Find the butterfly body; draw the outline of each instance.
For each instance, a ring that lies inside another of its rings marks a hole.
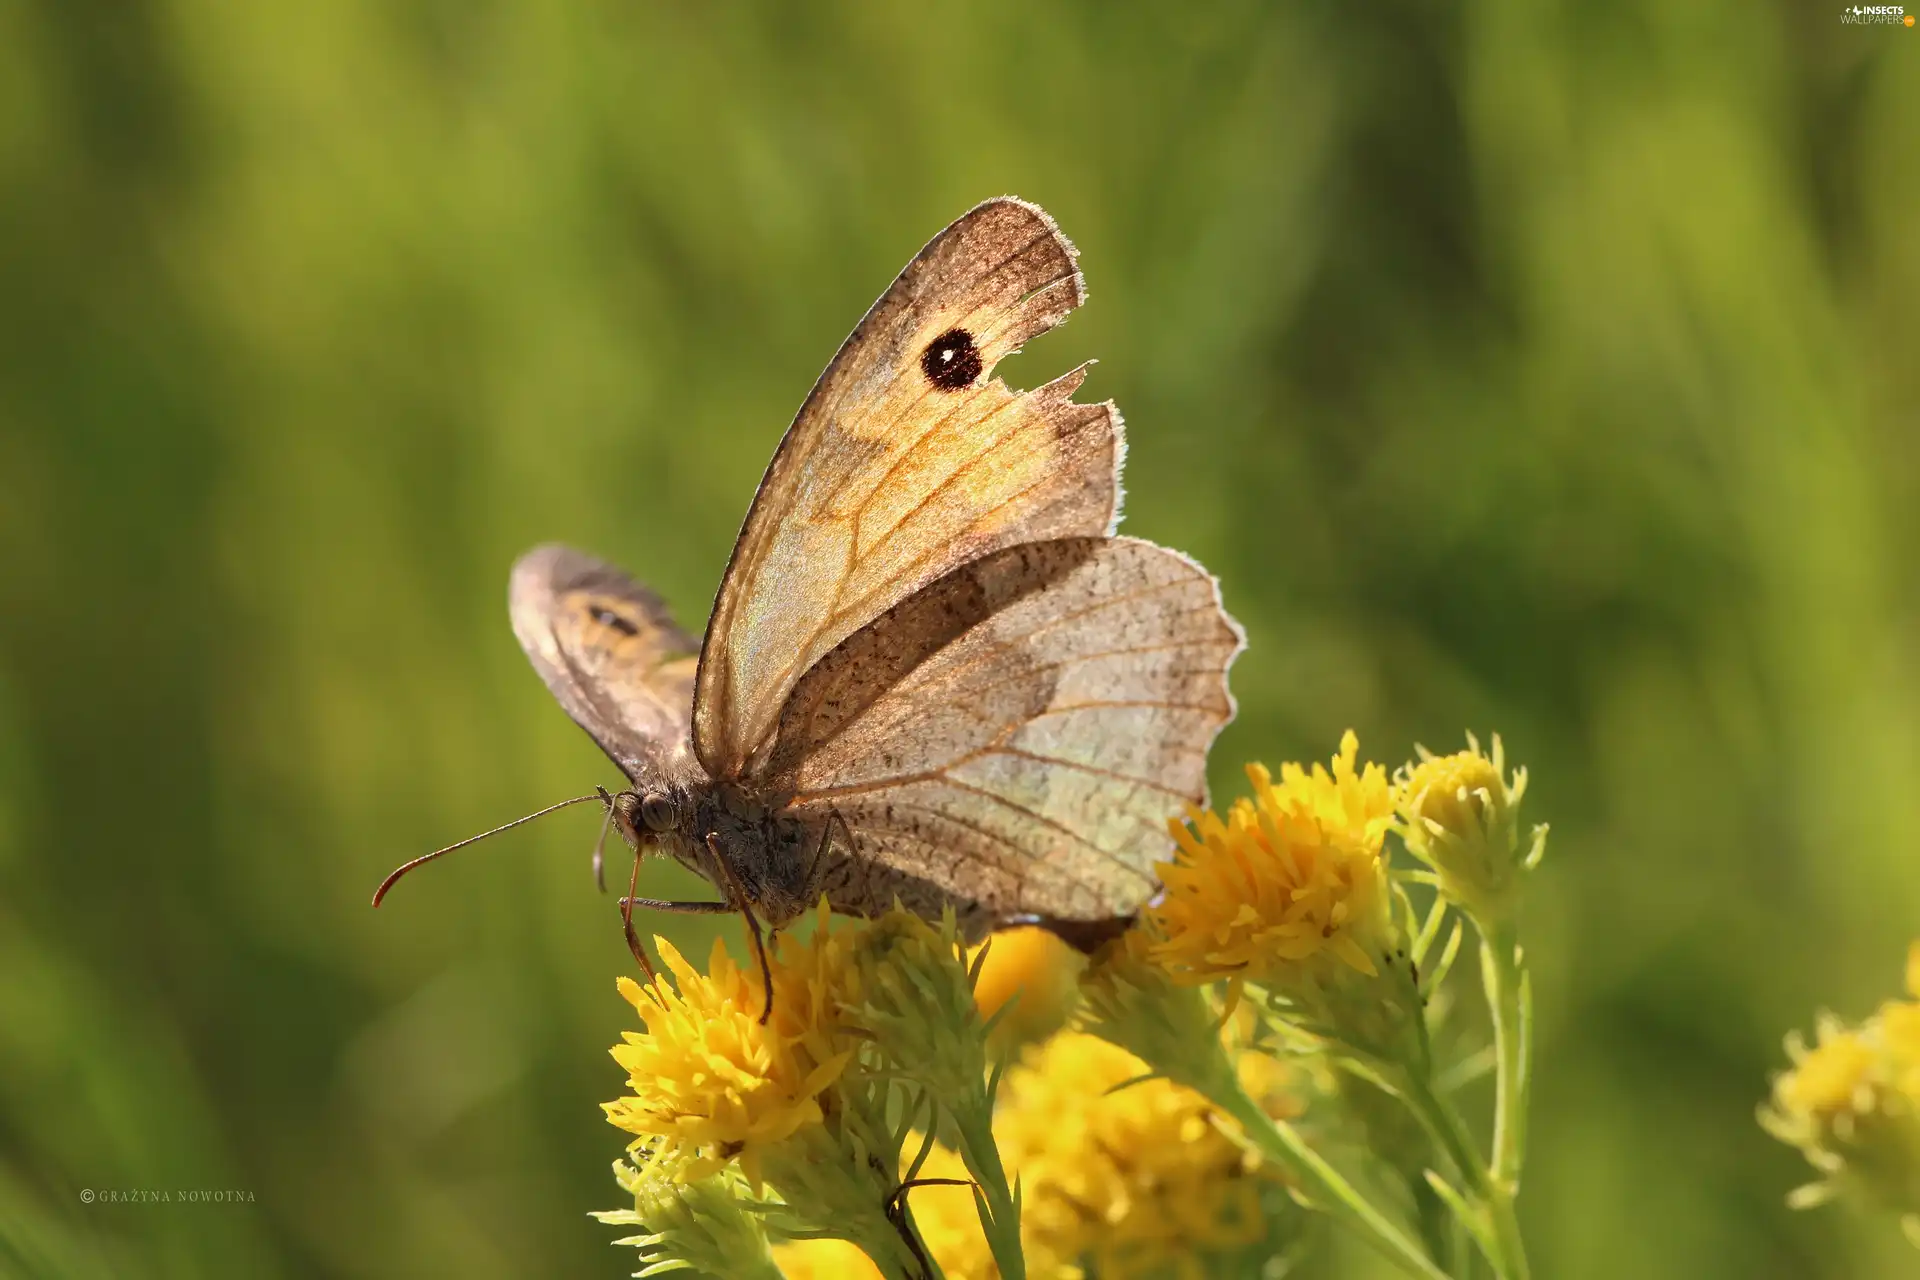
[[[1210,575],[1184,555],[1117,535],[1122,428],[1114,406],[1073,401],[1085,368],[1026,392],[993,377],[995,363],[1067,316],[1085,297],[1073,249],[1041,209],[1005,198],[980,205],[933,239],[868,313],[827,369],[776,452],[741,530],[702,642],[677,627],[659,598],[616,568],[565,547],[539,547],[515,564],[509,599],[516,636],[556,698],[630,777],[610,816],[630,846],[666,853],[711,881],[726,901],[778,929],[824,895],[837,911],[870,915],[896,902],[928,916],[952,907],[969,933],[1025,917],[1078,937],[1127,917],[1158,887],[1152,865],[1171,849],[1165,820],[1204,800],[1206,748],[1234,712],[1225,673],[1243,643]]]
[[[615,797],[612,814],[615,826],[632,850],[664,853],[726,892],[735,890],[768,926],[779,929],[803,913],[816,898],[814,890],[825,851],[826,828],[831,819],[791,813],[738,785],[690,774],[642,792],[628,790]]]

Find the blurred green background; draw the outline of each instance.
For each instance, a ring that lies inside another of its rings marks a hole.
[[[595,1106],[620,1086],[605,1050],[631,1018],[611,983],[631,963],[585,865],[598,819],[585,807],[461,854],[368,909],[371,888],[396,861],[616,777],[526,668],[504,617],[506,567],[535,540],[565,538],[634,568],[699,626],[757,477],[792,412],[851,324],[925,238],[983,197],[1010,191],[1045,204],[1082,248],[1091,305],[1003,371],[1025,386],[1098,354],[1086,396],[1117,398],[1131,429],[1129,530],[1191,551],[1216,570],[1251,639],[1214,777],[1233,788],[1240,761],[1328,756],[1347,725],[1377,759],[1495,729],[1534,774],[1531,808],[1556,834],[1528,927],[1543,1020],[1526,1222],[1542,1277],[1859,1277],[1915,1270],[1891,1223],[1782,1207],[1806,1168],[1752,1122],[1785,1033],[1825,1004],[1857,1016],[1897,989],[1906,941],[1920,931],[1920,420],[1920,34],[1839,24],[1834,5],[1603,3],[821,6],[426,0],[92,5],[0,2],[0,1274],[43,1276],[623,1276],[633,1263],[584,1212],[619,1202],[606,1170],[622,1143]],[[239,1189],[251,1204],[83,1205],[81,1188]]]

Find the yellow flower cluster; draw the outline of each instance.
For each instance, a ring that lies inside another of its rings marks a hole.
[[[978,948],[969,957],[981,962],[974,986],[974,997],[982,1017],[995,1020],[995,1044],[1014,1047],[1042,1040],[1063,1027],[1076,1006],[1078,981],[1086,959],[1046,928],[1025,925],[995,933],[985,947],[983,961]]]
[[[1159,870],[1165,889],[1132,931],[1089,963],[1042,929],[1008,930],[982,952],[963,948],[951,917],[937,926],[897,909],[873,921],[829,924],[824,903],[810,938],[776,940],[770,1018],[759,1020],[766,992],[717,942],[704,975],[660,942],[673,985],[620,983],[646,1027],[614,1049],[631,1092],[605,1109],[634,1138],[625,1185],[636,1204],[608,1218],[647,1229],[633,1240],[648,1260],[766,1257],[787,1276],[914,1277],[930,1258],[952,1280],[997,1280],[1017,1262],[1037,1280],[1204,1274],[1254,1258],[1276,1258],[1299,1239],[1293,1196],[1329,1210],[1421,1276],[1442,1272],[1293,1128],[1309,1075],[1270,1047],[1359,1070],[1393,1105],[1419,1109],[1412,1131],[1448,1137],[1449,1203],[1502,1276],[1525,1274],[1510,1204],[1433,1090],[1419,962],[1451,904],[1472,913],[1465,891],[1500,899],[1518,878],[1511,837],[1525,774],[1507,785],[1499,750],[1425,759],[1391,777],[1347,732],[1328,764],[1247,767],[1251,790],[1221,814],[1196,808],[1169,825],[1177,851]],[[1441,895],[1424,930],[1392,876],[1385,838],[1395,831],[1428,866]],[[740,1216],[693,1208],[745,1186]],[[1524,989],[1514,987],[1503,1025],[1524,1026]],[[909,1125],[940,1136],[917,1165]],[[1429,1179],[1436,1154],[1422,1141],[1415,1177]],[[1804,1063],[1805,1081],[1778,1096],[1802,1100],[1817,1069]],[[1882,1039],[1905,1024],[1884,1013]]]
[[[1359,762],[1357,737],[1348,731],[1329,766],[1282,765],[1278,783],[1263,765],[1247,767],[1253,795],[1237,799],[1224,817],[1197,809],[1170,826],[1178,847],[1175,860],[1158,868],[1167,893],[1144,913],[1144,955],[1174,983],[1196,986],[1227,978],[1231,1004],[1248,984],[1286,1012],[1297,1029],[1373,1059],[1419,1058],[1424,1051],[1415,1043],[1420,1004],[1397,913],[1384,837],[1395,828],[1396,794],[1383,765]]]
[[[839,1095],[854,1069],[848,1039],[878,993],[875,959],[910,969],[921,987],[936,957],[938,935],[918,921],[890,918],[829,933],[823,924],[809,943],[776,952],[774,1014],[761,1024],[762,988],[717,942],[704,975],[664,941],[660,949],[676,986],[620,984],[647,1026],[614,1050],[633,1092],[606,1107],[611,1121],[637,1137],[636,1157],[647,1177],[626,1170],[622,1186],[648,1188],[645,1204],[609,1217],[610,1221],[704,1222],[710,1215],[672,1214],[661,1178],[700,1192],[735,1163],[757,1184],[770,1154],[783,1151],[845,1104]],[[1023,1251],[1034,1280],[1076,1280],[1084,1258],[1103,1276],[1128,1276],[1168,1268],[1181,1275],[1204,1275],[1201,1259],[1264,1239],[1271,1219],[1261,1197],[1278,1192],[1277,1178],[1233,1135],[1233,1125],[1197,1092],[1147,1075],[1141,1060],[1091,1035],[1066,1031],[1034,1044],[1005,1074],[992,1124],[994,1143],[1023,1194]],[[918,1185],[908,1192],[919,1235],[950,1280],[997,1280],[999,1273],[977,1215],[972,1176],[956,1152],[935,1145],[915,1178],[965,1185]],[[975,979],[987,988],[982,1003],[1038,993],[1038,1019],[1058,1019],[1083,961],[1022,933],[996,958],[991,949]],[[775,1246],[773,1257],[787,1277],[884,1274],[845,1240],[805,1240]],[[1287,1067],[1247,1052],[1246,1075],[1269,1106],[1291,1110]],[[658,1246],[664,1229],[647,1222],[655,1234],[634,1239]]]
[[[846,1240],[831,1238],[820,1238],[795,1241],[775,1246],[772,1254],[784,1280],[883,1280],[882,1273],[859,1247]]]
[[[611,1122],[635,1136],[628,1153],[638,1173],[679,1186],[688,1206],[711,1196],[715,1180],[740,1179],[756,1199],[768,1192],[783,1206],[782,1232],[829,1231],[859,1245],[894,1277],[913,1273],[917,1245],[892,1211],[901,1134],[889,1124],[887,1066],[864,1055],[875,1038],[849,1018],[859,1007],[851,994],[876,985],[860,972],[859,931],[830,932],[823,903],[820,925],[806,941],[784,936],[771,954],[773,993],[769,1011],[764,988],[731,960],[723,944],[716,942],[706,974],[700,974],[665,940],[656,940],[675,983],[620,984],[646,1026],[645,1034],[628,1033],[612,1053],[627,1073],[631,1094],[605,1106]],[[687,1261],[712,1247],[693,1233],[655,1229],[644,1246],[665,1259],[678,1247]],[[895,926],[896,938],[932,955],[921,936],[940,933],[917,919]],[[682,1219],[713,1222],[714,1216],[688,1213]],[[647,1211],[636,1191],[634,1213]]]
[[[1161,1079],[1139,1080],[1148,1070],[1139,1059],[1091,1035],[1067,1031],[1032,1049],[1006,1076],[993,1130],[1004,1160],[1020,1178],[1024,1198],[1023,1238],[1028,1274],[1034,1280],[1078,1280],[1083,1259],[1102,1278],[1169,1274],[1185,1278],[1208,1275],[1207,1259],[1264,1241],[1270,1229],[1267,1199],[1284,1193],[1273,1170],[1253,1157],[1232,1134],[1233,1125],[1199,1094]],[[925,1186],[911,1192],[918,1228],[948,1280],[999,1280],[966,1186]],[[788,1279],[877,1276],[871,1266],[852,1265],[838,1242],[808,1242],[777,1246],[773,1254]],[[1277,1105],[1291,1109],[1294,1103],[1279,1084],[1287,1071],[1262,1055],[1247,1068]],[[959,1157],[937,1145],[919,1172],[921,1179],[967,1180]]]
[[[1393,797],[1385,769],[1372,763],[1356,771],[1357,737],[1348,732],[1330,769],[1317,764],[1309,771],[1283,764],[1278,785],[1262,764],[1247,766],[1254,795],[1236,800],[1224,820],[1211,811],[1192,810],[1186,823],[1168,824],[1179,849],[1176,859],[1157,868],[1166,887],[1165,899],[1146,913],[1157,937],[1150,954],[1175,978],[1199,984],[1225,977],[1264,982],[1291,966],[1328,954],[1362,974],[1372,975],[1386,934],[1390,901],[1382,843],[1393,822]]]
[[[845,1069],[852,1051],[836,1047],[819,1010],[826,998],[822,948],[809,948],[800,963],[784,965],[776,975],[774,1013],[764,1025],[759,1018],[764,996],[756,977],[750,980],[716,939],[705,976],[688,964],[672,944],[660,938],[658,945],[678,988],[660,982],[643,986],[623,976],[618,988],[646,1024],[646,1034],[628,1032],[611,1054],[627,1073],[631,1094],[603,1106],[612,1124],[638,1137],[650,1165],[685,1181],[713,1174],[737,1156],[751,1176],[761,1151],[822,1120],[821,1095]]]
[[[1909,1236],[1920,1246],[1920,941],[1910,948],[1906,972],[1907,1000],[1888,1001],[1862,1023],[1852,1026],[1826,1015],[1819,1021],[1816,1043],[1810,1047],[1795,1033],[1786,1043],[1793,1066],[1775,1079],[1770,1100],[1760,1111],[1760,1123],[1774,1136],[1799,1148],[1823,1177],[1793,1193],[1789,1203],[1807,1208],[1845,1194],[1899,1212]]]
[[[1087,1258],[1101,1278],[1156,1274],[1168,1269],[1180,1276],[1202,1276],[1208,1254],[1250,1246],[1268,1235],[1268,1216],[1262,1198],[1276,1187],[1275,1175],[1230,1134],[1234,1124],[1197,1092],[1158,1078],[1140,1081],[1149,1068],[1136,1057],[1095,1036],[1069,1031],[1032,1050],[1022,1069],[1009,1072],[995,1129],[1005,1159],[1020,1174],[1025,1198],[1023,1224],[1030,1259],[1058,1261]]]

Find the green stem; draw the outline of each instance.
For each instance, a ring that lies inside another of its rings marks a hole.
[[[1503,1189],[1496,1188],[1492,1194],[1488,1207],[1502,1259],[1495,1262],[1497,1266],[1503,1266],[1502,1280],[1529,1280],[1530,1269],[1514,1206],[1514,1198]]]
[[[1531,1070],[1530,991],[1518,945],[1511,926],[1503,926],[1482,941],[1482,976],[1494,1028],[1497,1068],[1492,1177],[1509,1197],[1517,1196],[1524,1157]]]
[[[1020,1238],[1020,1213],[990,1129],[991,1101],[983,1096],[978,1107],[957,1108],[951,1113],[964,1162],[977,1180],[984,1203],[980,1219],[1000,1276],[1005,1280],[1025,1280],[1024,1258]]]
[[[1399,1092],[1463,1178],[1470,1200],[1487,1215],[1488,1232],[1481,1242],[1500,1280],[1528,1280],[1530,1272],[1517,1222],[1512,1195],[1494,1179],[1456,1110],[1434,1092],[1429,1079],[1407,1074],[1397,1082]]]
[[[930,1280],[930,1274],[915,1255],[917,1249],[907,1242],[903,1233],[911,1229],[903,1216],[900,1227],[882,1234],[870,1233],[862,1237],[847,1237],[865,1252],[886,1280]]]
[[[1458,1223],[1444,1202],[1424,1178],[1416,1175],[1407,1179],[1409,1191],[1416,1210],[1416,1219],[1422,1242],[1431,1257],[1456,1276],[1464,1275],[1463,1260],[1460,1254],[1461,1234]]]
[[[1406,1272],[1430,1280],[1451,1280],[1439,1266],[1303,1140],[1291,1125],[1270,1117],[1236,1087],[1216,1091],[1210,1099],[1237,1121],[1244,1136],[1257,1152],[1288,1173],[1300,1192],[1354,1229],[1363,1239]]]
[[[1422,1242],[1428,1254],[1438,1262],[1451,1263],[1451,1237],[1454,1226],[1451,1215],[1432,1188],[1422,1179],[1410,1182],[1409,1187],[1417,1213],[1417,1225]]]

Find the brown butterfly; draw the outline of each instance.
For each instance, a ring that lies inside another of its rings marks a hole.
[[[622,899],[631,944],[633,906],[744,914],[754,934],[790,923],[823,893],[834,910],[868,916],[896,901],[926,916],[951,906],[970,935],[1026,917],[1084,944],[1124,922],[1158,887],[1152,866],[1171,849],[1166,819],[1204,801],[1207,748],[1235,711],[1225,675],[1243,640],[1210,575],[1187,557],[1144,541],[1116,536],[1122,421],[1112,403],[1075,403],[1085,366],[1025,393],[991,376],[999,361],[1063,320],[1085,297],[1074,248],[1039,207],[1008,197],[979,205],[932,239],[858,325],[807,398],[763,477],[727,567],[702,644],[677,627],[655,594],[608,564],[561,546],[538,547],[514,565],[509,596],[514,633],[558,701],[631,779],[608,803],[608,817],[637,854],[660,849],[708,879],[725,900],[705,904]]]

